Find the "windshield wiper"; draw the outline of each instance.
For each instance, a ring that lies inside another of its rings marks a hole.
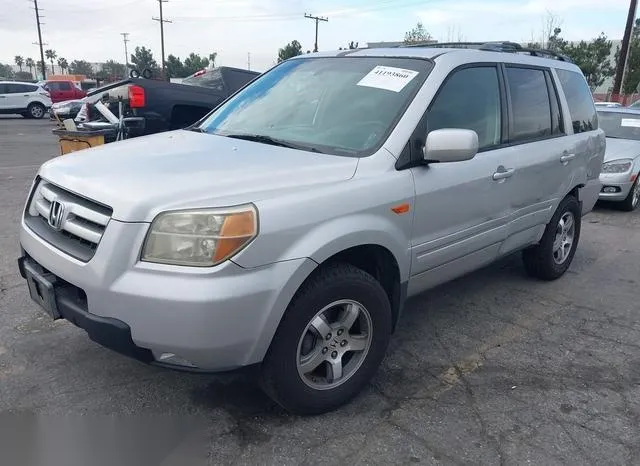
[[[231,138],[239,139],[261,143],[266,144],[300,150],[304,150],[318,153],[322,153],[318,149],[309,146],[296,144],[269,136],[265,135],[255,134],[243,134],[240,133],[236,134],[224,134],[224,136]]]

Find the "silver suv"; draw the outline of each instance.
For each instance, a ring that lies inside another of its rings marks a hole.
[[[35,180],[22,218],[20,270],[32,296],[54,319],[63,318],[84,329],[93,341],[144,362],[184,370],[211,372],[260,365],[262,387],[283,407],[296,413],[319,413],[334,409],[355,396],[375,375],[407,298],[520,250],[527,273],[547,281],[560,277],[568,269],[578,245],[582,216],[591,210],[598,198],[605,143],[589,88],[578,67],[560,57],[538,57],[536,52],[493,46],[462,49],[436,47],[352,50],[303,56],[278,64],[229,99],[191,128],[105,145],[45,162]]]

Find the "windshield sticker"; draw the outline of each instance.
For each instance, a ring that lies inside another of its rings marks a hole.
[[[418,75],[418,72],[411,70],[385,66],[377,66],[357,83],[358,86],[362,86],[382,89],[399,92],[413,79]]]
[[[640,119],[623,118],[622,120],[621,118],[621,126],[624,127],[631,127],[640,128]]]

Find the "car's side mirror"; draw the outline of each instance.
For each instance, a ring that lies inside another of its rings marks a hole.
[[[423,155],[426,162],[437,162],[441,163],[467,161],[473,158],[478,153],[478,137],[476,132],[472,130],[462,129],[439,129],[431,132],[427,135],[426,142],[423,151]]]

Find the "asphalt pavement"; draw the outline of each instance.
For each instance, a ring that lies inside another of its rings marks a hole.
[[[124,459],[99,462],[127,450],[147,452],[133,464],[223,464],[331,465],[338,464],[544,464],[606,465],[640,464],[640,211],[626,213],[602,205],[584,219],[580,244],[569,272],[560,280],[546,284],[526,277],[518,255],[410,300],[378,375],[358,398],[338,411],[317,417],[292,417],[271,402],[246,374],[214,375],[186,374],[147,366],[109,351],[90,341],[83,331],[64,321],[52,322],[29,300],[26,286],[17,271],[19,219],[30,184],[39,165],[59,153],[51,122],[0,117],[0,463],[9,465],[8,452],[27,455],[28,447],[1,448],[3,419],[10,419],[14,436],[20,419],[66,419],[69,434],[59,426],[40,432],[38,439],[47,438],[67,454],[84,454],[78,464],[125,464]],[[173,451],[174,463],[148,459],[153,455],[164,456],[182,441],[181,449]],[[104,414],[126,426],[114,432],[105,426]],[[76,464],[67,458],[58,464]]]

